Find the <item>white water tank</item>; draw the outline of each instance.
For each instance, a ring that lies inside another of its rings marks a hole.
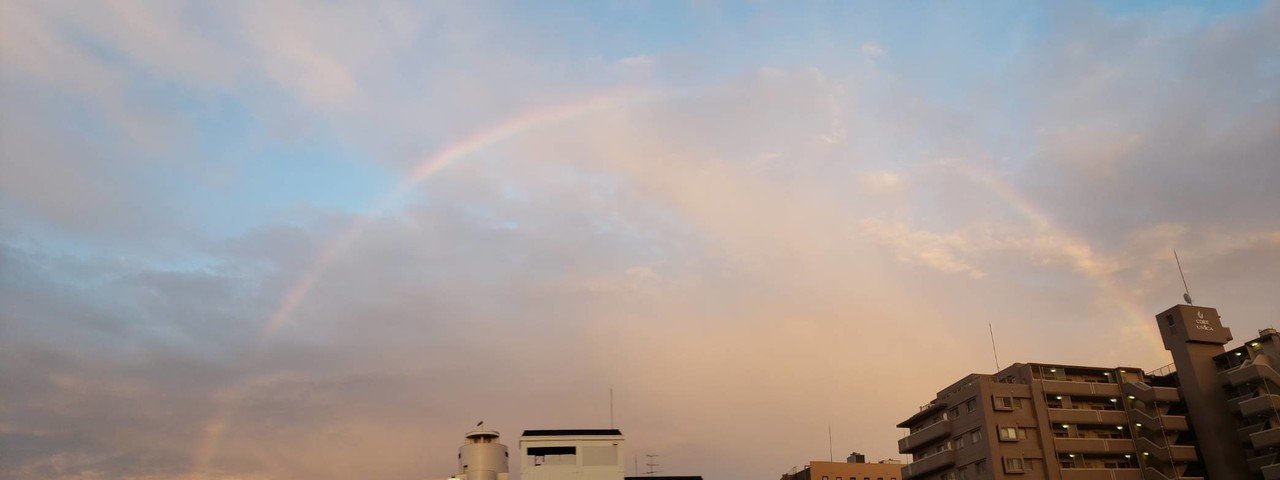
[[[499,432],[489,430],[476,430],[466,434],[465,444],[459,449],[459,471],[458,478],[464,480],[507,480],[508,472],[508,454],[507,447],[499,442]]]

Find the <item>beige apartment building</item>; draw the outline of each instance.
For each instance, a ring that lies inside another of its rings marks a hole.
[[[913,460],[902,469],[902,480],[983,480],[990,479],[1057,480],[1138,480],[1197,479],[1220,480],[1280,480],[1280,415],[1280,377],[1272,367],[1271,358],[1280,359],[1280,335],[1268,328],[1260,337],[1228,352],[1223,346],[1231,340],[1230,330],[1222,326],[1215,309],[1180,304],[1156,316],[1166,345],[1175,363],[1150,374],[1137,368],[1018,363],[993,374],[972,374],[949,386],[899,425],[910,433],[899,441],[899,452],[911,454]]]
[[[783,475],[784,480],[899,480],[901,476],[902,463],[867,463],[853,460],[853,455],[848,462],[812,461],[797,473]]]

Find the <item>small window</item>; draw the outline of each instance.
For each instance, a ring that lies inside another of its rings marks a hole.
[[[961,435],[961,436],[957,437],[953,440],[956,449],[964,448],[965,444],[965,436]]]
[[[997,396],[993,398],[993,408],[996,410],[1008,411],[1013,410],[1016,405],[1014,398],[1005,396]]]
[[[975,475],[981,475],[986,473],[986,460],[980,460],[974,464],[975,468]]]
[[[952,407],[952,408],[948,410],[948,418],[953,419],[954,419],[958,418],[959,414],[959,412],[958,407]]]
[[[1027,469],[1026,461],[1022,458],[1004,458],[1004,467],[1005,473],[1024,473]]]
[[[976,399],[970,399],[965,402],[966,411],[968,412],[972,412],[976,410]]]
[[[970,439],[970,444],[979,444],[982,438],[982,434],[981,430],[975,430],[969,433]]]
[[[822,480],[828,480],[828,476],[824,476],[823,475]]]
[[[968,480],[968,472],[967,468],[963,467],[961,467],[958,471],[958,480]]]
[[[1002,441],[1017,441],[1020,437],[1020,429],[1017,427],[1000,427],[998,431],[999,431],[999,439]]]

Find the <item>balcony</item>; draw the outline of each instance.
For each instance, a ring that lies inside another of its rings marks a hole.
[[[1159,470],[1152,468],[1146,468],[1144,471],[1144,479],[1153,480],[1204,480],[1204,477],[1197,477],[1183,476],[1171,477],[1164,474]]]
[[[1223,379],[1225,383],[1235,386],[1246,384],[1265,379],[1276,385],[1280,385],[1280,374],[1272,367],[1264,363],[1258,363],[1254,361],[1219,374]]]
[[[898,441],[898,445],[899,453],[909,453],[921,447],[939,439],[946,438],[951,434],[951,420],[943,420],[912,433]]]
[[[1124,394],[1133,396],[1137,399],[1145,403],[1150,403],[1154,401],[1163,402],[1177,402],[1181,400],[1180,394],[1176,388],[1166,387],[1154,387],[1142,382],[1126,382],[1122,387]]]
[[[1257,415],[1276,415],[1280,410],[1280,395],[1270,394],[1265,394],[1246,400],[1239,402],[1240,412],[1244,417],[1249,417]]]
[[[1262,449],[1280,446],[1280,428],[1273,428],[1268,430],[1264,430],[1250,435],[1249,439],[1255,449]]]
[[[1127,412],[1132,421],[1143,424],[1141,428],[1146,430],[1155,432],[1166,431],[1186,431],[1190,428],[1186,416],[1176,415],[1161,415],[1157,417],[1140,410],[1131,410]]]
[[[1254,434],[1260,432],[1266,428],[1266,422],[1262,422],[1237,429],[1239,439],[1242,443],[1246,443],[1250,441],[1250,437]]]
[[[1280,480],[1280,464],[1270,464],[1272,465],[1265,466],[1261,468],[1261,472],[1263,476],[1264,480]]]
[[[1121,392],[1120,385],[1113,383],[1087,382],[1079,382],[1056,380],[1042,380],[1042,385],[1045,393],[1051,394],[1108,397],[1114,398],[1120,396]]]
[[[1059,409],[1049,408],[1048,414],[1050,421],[1056,423],[1098,425],[1120,425],[1128,423],[1128,416],[1126,412],[1117,410],[1060,409]]]
[[[934,401],[920,407],[919,411],[897,425],[898,428],[909,428],[910,426],[923,420],[933,413],[946,409],[946,404],[939,401]]]
[[[1074,438],[1056,437],[1054,441],[1056,451],[1061,453],[1106,454],[1120,454],[1135,453],[1136,449],[1133,439]]]
[[[937,453],[911,463],[905,466],[902,471],[903,479],[907,480],[918,478],[941,469],[954,465],[955,461],[955,450],[945,450],[945,451]]]
[[[1146,438],[1140,438],[1135,442],[1138,450],[1151,456],[1166,462],[1189,462],[1197,460],[1198,456],[1194,446],[1182,445],[1158,445]]]
[[[1251,471],[1260,472],[1265,467],[1274,464],[1280,464],[1280,455],[1273,453],[1265,454],[1261,456],[1249,458],[1247,461],[1248,466]]]
[[[1067,469],[1065,468],[1061,470],[1061,480],[1143,480],[1140,470],[1136,469],[1105,469],[1099,468]]]

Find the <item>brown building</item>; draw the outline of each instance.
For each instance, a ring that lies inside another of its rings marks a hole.
[[[850,456],[848,462],[836,462],[812,461],[799,472],[783,475],[783,480],[900,480],[902,463],[887,463],[883,461],[879,463],[865,463],[861,461],[864,457],[856,454]]]
[[[1280,360],[1280,333],[1270,328],[1259,332],[1259,336],[1227,352],[1223,346],[1232,339],[1230,330],[1222,326],[1217,311],[1211,308],[1178,305],[1157,316],[1166,347],[1174,356],[1176,371],[1173,375],[1191,410],[1190,419],[1210,478],[1280,480],[1280,376],[1274,368],[1275,362]]]
[[[912,454],[912,462],[903,467],[902,480],[1048,479],[1069,480],[1207,479],[1211,480],[1280,479],[1280,419],[1277,415],[1280,397],[1280,378],[1270,366],[1270,358],[1280,359],[1280,335],[1272,331],[1228,353],[1222,346],[1232,338],[1213,309],[1180,305],[1156,316],[1176,364],[1149,374],[1133,367],[1097,367],[1017,363],[992,375],[972,374],[939,392],[934,400],[897,426],[910,431],[899,443],[899,452]]]

